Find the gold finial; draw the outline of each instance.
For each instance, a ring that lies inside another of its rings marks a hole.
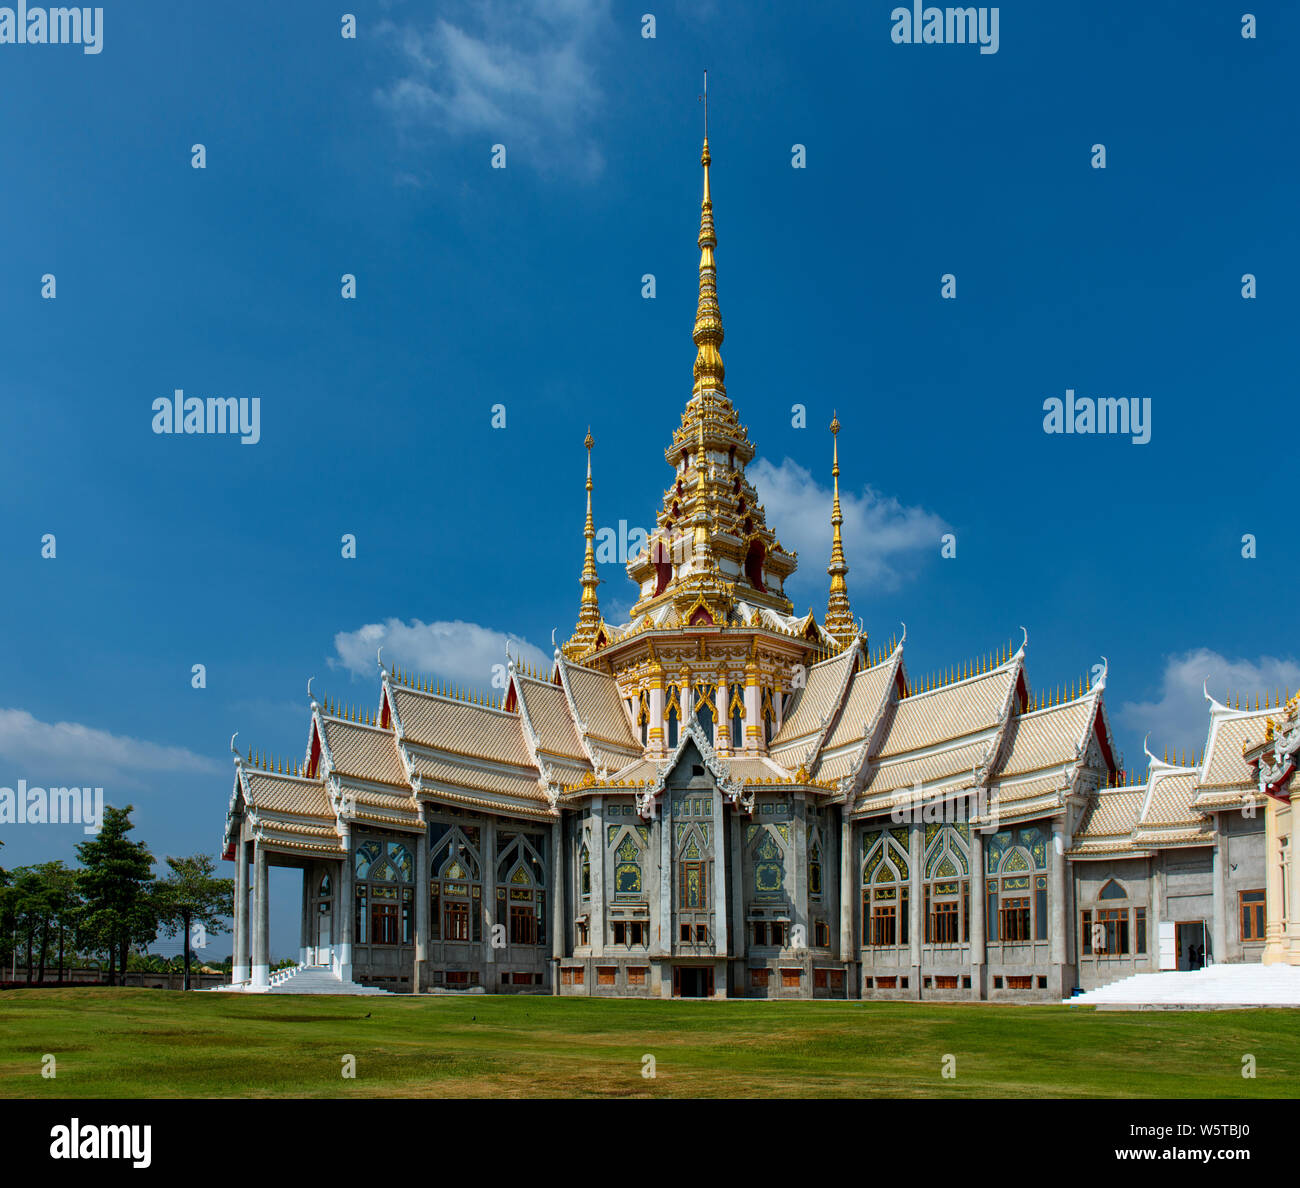
[[[848,570],[844,555],[841,528],[843,520],[839,493],[838,436],[840,425],[835,412],[829,428],[833,438],[833,500],[831,521],[833,532],[831,561],[826,569],[831,581],[824,627],[838,642],[847,644],[856,634],[856,624],[851,608],[847,590],[846,577]]]
[[[725,396],[724,368],[720,352],[724,334],[716,290],[716,266],[714,256],[716,241],[713,220],[709,169],[711,162],[707,132],[707,100],[704,92],[706,127],[700,163],[704,171],[700,229],[697,242],[701,252],[699,268],[699,296],[693,336],[698,351],[694,367],[694,394],[710,389]]]
[[[579,616],[574,633],[564,648],[566,655],[575,656],[591,649],[596,643],[600,634],[601,616],[598,604],[597,589],[600,582],[596,567],[594,543],[595,537],[592,497],[593,488],[592,469],[592,451],[594,442],[589,425],[584,441],[587,457],[586,486],[586,516],[584,526],[585,551],[580,583],[582,587]]]

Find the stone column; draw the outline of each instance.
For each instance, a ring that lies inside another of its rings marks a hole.
[[[552,824],[551,836],[550,889],[552,912],[552,954],[554,961],[553,992],[559,993],[559,960],[564,957],[566,946],[566,919],[565,902],[567,865],[564,852],[562,819],[557,818]]]
[[[498,950],[493,943],[493,929],[498,922],[509,926],[509,920],[496,921],[497,902],[496,887],[496,852],[497,848],[496,821],[495,817],[488,817],[483,828],[483,846],[480,869],[482,885],[483,941],[481,958],[488,964],[496,963]],[[488,971],[489,978],[493,976],[494,971]]]
[[[1160,874],[1155,856],[1145,859],[1148,868],[1147,883],[1150,889],[1149,923],[1148,930],[1148,953],[1151,969],[1157,972],[1160,968],[1160,926],[1164,913],[1164,905],[1161,890]],[[1080,935],[1078,939],[1080,955],[1080,965],[1085,944],[1091,949],[1090,939]],[[1075,914],[1078,928],[1082,928],[1081,914],[1077,910]]]
[[[662,665],[652,656],[652,662],[649,668],[648,683],[648,710],[649,718],[647,734],[647,746],[650,753],[657,756],[665,755],[665,725],[663,716],[665,703],[664,676]]]
[[[857,887],[861,877],[854,878],[854,855],[852,822],[849,817],[849,806],[846,802],[841,808],[839,898],[840,909],[839,950],[840,960],[847,962],[853,961],[855,952],[855,904]]]
[[[1300,840],[1300,828],[1297,828],[1296,818],[1300,810],[1300,795],[1291,801],[1291,822],[1288,846],[1288,863],[1289,883],[1286,900],[1288,913],[1287,930],[1287,959],[1294,965],[1300,959],[1300,862],[1297,855],[1297,845]]]
[[[592,956],[603,956],[606,926],[606,844],[603,805],[603,796],[596,795],[591,800],[591,837],[590,852],[591,874],[591,916],[589,924],[590,952]]]
[[[671,795],[669,789],[665,787],[659,798],[659,811],[657,819],[659,851],[658,868],[658,929],[661,951],[664,956],[671,956],[674,950],[674,939],[672,931],[672,854]],[[671,976],[666,980],[665,997],[671,997]]]
[[[350,830],[346,830],[343,839],[344,853],[340,871],[339,888],[334,908],[338,914],[338,951],[335,957],[335,969],[344,981],[352,980],[355,913],[355,879]]]
[[[417,838],[415,858],[414,915],[414,957],[412,985],[414,993],[422,993],[426,984],[430,922],[429,828],[421,810],[421,831]]]
[[[744,697],[745,708],[744,745],[746,752],[755,753],[766,749],[766,741],[763,735],[760,678],[757,662],[752,661],[746,665]]]
[[[245,838],[245,827],[242,821],[235,847],[236,855],[236,868],[234,906],[234,943],[232,969],[232,986],[248,981],[250,976],[249,895],[249,865],[248,848]]]
[[[807,830],[804,792],[795,792],[790,801],[791,818],[791,877],[793,884],[792,904],[793,926],[802,928],[804,940],[802,952],[796,951],[801,960],[808,960],[813,940],[809,915]]]
[[[985,918],[987,895],[987,881],[983,834],[979,828],[972,826],[970,852],[971,882],[970,926],[971,934],[968,939],[971,967],[971,997],[976,1000],[986,998],[987,928]]]
[[[1266,942],[1262,963],[1269,964],[1286,960],[1283,927],[1283,896],[1280,836],[1277,824],[1277,803],[1269,797],[1264,804],[1265,820],[1265,877],[1266,881],[1265,932]]]
[[[732,957],[743,959],[747,952],[746,909],[744,887],[744,841],[745,819],[739,808],[734,808],[730,819],[731,831],[730,857],[732,894],[731,903],[733,925],[729,938]],[[738,975],[742,980],[745,976],[742,960]],[[744,993],[744,986],[739,986],[740,993]]]
[[[691,716],[693,704],[693,689],[690,675],[688,670],[683,670],[679,677],[679,702],[681,709],[681,717],[679,723],[679,741],[686,724]]]
[[[311,891],[311,870],[310,865],[304,865],[302,869],[300,924],[300,935],[299,964],[306,964],[308,947],[310,940],[308,931]]]
[[[716,956],[725,957],[730,955],[729,942],[727,871],[725,835],[725,824],[727,809],[726,798],[715,792],[712,797],[719,810],[713,827],[714,895],[714,951]]]
[[[252,949],[252,984],[254,988],[266,988],[269,980],[269,870],[267,853],[261,841],[257,839],[254,843],[255,864],[253,940]]]
[[[1227,857],[1226,853],[1227,839],[1220,827],[1212,853],[1212,916],[1210,948],[1213,964],[1223,964],[1228,962],[1227,937],[1227,910],[1226,905],[1227,885]]]
[[[714,747],[719,757],[725,757],[732,754],[730,713],[728,709],[730,694],[727,673],[720,674],[716,692],[715,715],[715,732]]]
[[[911,997],[919,999],[921,995],[921,974],[924,919],[923,881],[924,841],[923,826],[918,820],[910,825],[909,840],[909,942],[911,971],[909,984]]]
[[[1057,819],[1052,821],[1049,854],[1048,914],[1049,918],[1049,958],[1051,969],[1049,977],[1049,991],[1053,996],[1063,998],[1068,996],[1071,987],[1066,984],[1066,881],[1065,874],[1067,862],[1064,852],[1068,845],[1068,836],[1061,821]]]

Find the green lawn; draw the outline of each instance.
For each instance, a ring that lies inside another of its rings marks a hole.
[[[1293,1097],[1300,1082],[1300,1014],[1283,1010],[1121,1013],[1062,1007],[820,1002],[651,1002],[517,996],[431,997],[289,997],[96,988],[0,993],[0,1097],[669,1096]],[[42,1056],[56,1057],[56,1077],[41,1077]],[[356,1079],[341,1076],[345,1054],[356,1057]],[[1255,1057],[1257,1078],[1242,1078],[1242,1059]],[[946,1054],[955,1057],[955,1079],[940,1075]],[[656,1077],[641,1075],[646,1054],[654,1057]]]

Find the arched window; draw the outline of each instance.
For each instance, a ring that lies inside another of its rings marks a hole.
[[[591,874],[589,849],[585,841],[581,847],[580,858],[580,894],[585,898],[591,895]]]
[[[1098,899],[1127,899],[1128,895],[1127,890],[1116,880],[1110,879],[1101,888],[1098,895]]]
[[[1042,826],[1031,825],[997,832],[986,841],[987,875],[987,919],[989,939],[1014,944],[1047,939],[1048,913],[1047,886],[1047,847],[1048,831]]]
[[[742,692],[743,687],[734,681],[731,685],[731,698],[729,708],[731,746],[738,751],[744,744],[744,726],[745,710]]]
[[[809,860],[809,894],[811,898],[819,900],[822,896],[822,872],[821,849],[819,842],[814,841],[810,847]]]
[[[902,826],[889,830],[878,830],[864,835],[861,875],[863,909],[862,914],[862,943],[864,947],[896,947],[909,945],[909,868],[907,827]]]
[[[678,742],[681,713],[679,694],[679,687],[670,684],[667,691],[668,695],[664,710],[664,717],[666,724],[667,745],[670,750],[676,748]]]
[[[355,904],[355,943],[382,946],[408,945],[412,943],[414,863],[410,848],[402,842],[366,837],[358,843],[353,859],[356,877]]]
[[[648,698],[646,690],[642,689],[639,693],[638,700],[637,722],[640,730],[640,738],[643,745],[648,745],[648,729],[649,717]]]
[[[641,852],[633,834],[628,832],[615,852],[615,898],[641,898],[643,894],[641,863]]]
[[[482,911],[480,863],[480,833],[477,827],[440,824],[432,826],[430,869],[433,873],[430,889],[431,901],[431,933],[433,939],[449,943],[480,943],[482,938]]]
[[[715,725],[715,701],[717,690],[716,685],[710,683],[696,684],[694,691],[694,714],[709,741],[712,745],[715,741],[714,729]]]
[[[510,945],[541,945],[546,943],[545,893],[545,867],[541,855],[542,839],[531,839],[524,835],[502,834],[498,842],[497,885],[497,922],[507,926]]]
[[[766,589],[763,579],[763,568],[765,557],[765,548],[761,541],[755,539],[751,544],[746,554],[744,565],[745,574],[750,583],[755,589],[762,591]],[[750,522],[746,520],[746,532],[751,530]]]
[[[775,712],[772,689],[764,689],[762,694],[761,711],[765,742],[770,743],[775,731]]]
[[[969,826],[964,823],[956,825],[927,825],[924,897],[925,939],[929,944],[957,944],[969,939],[969,873],[968,860]]]

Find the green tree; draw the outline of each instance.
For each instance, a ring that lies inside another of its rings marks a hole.
[[[179,930],[184,934],[184,989],[189,990],[192,958],[191,947],[196,928],[202,937],[202,947],[206,947],[208,937],[227,931],[226,923],[234,894],[233,879],[215,877],[215,862],[211,856],[200,853],[186,857],[166,857],[170,872],[156,883],[156,896],[160,922],[167,935],[172,937]]]
[[[92,839],[77,846],[77,853],[83,867],[77,883],[86,904],[81,914],[81,937],[93,947],[107,951],[109,958],[108,981],[112,984],[117,969],[121,970],[121,984],[126,985],[127,958],[132,944],[149,943],[155,939],[157,932],[157,911],[152,889],[153,857],[145,843],[132,841],[128,835],[133,827],[129,817],[134,807],[129,805],[122,809],[106,806],[100,831]]]

